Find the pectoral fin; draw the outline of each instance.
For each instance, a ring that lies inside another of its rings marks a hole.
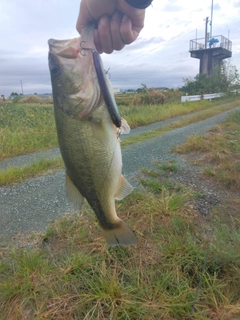
[[[128,195],[133,191],[133,187],[130,184],[124,177],[125,176],[121,175],[119,183],[119,186],[117,194],[115,195],[115,199],[117,200],[121,200]]]
[[[130,133],[130,127],[127,122],[124,118],[122,118],[121,125],[121,127],[119,129],[119,133],[122,134],[126,134]]]
[[[73,205],[76,210],[80,210],[82,206],[84,198],[82,195],[73,183],[67,172],[66,173],[66,195],[69,202]]]

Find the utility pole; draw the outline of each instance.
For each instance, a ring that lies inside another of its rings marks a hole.
[[[207,31],[208,27],[209,17],[206,17],[205,30],[205,49],[207,49],[207,43],[208,41],[207,36],[208,32]]]
[[[210,30],[210,41],[212,37],[212,33],[213,19],[213,0],[212,0],[211,11],[211,15]]]

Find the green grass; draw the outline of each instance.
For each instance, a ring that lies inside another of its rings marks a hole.
[[[55,171],[64,168],[63,162],[61,157],[60,157],[49,160],[47,160],[41,159],[43,160],[33,162],[31,165],[22,168],[20,167],[10,167],[3,171],[0,171],[0,186],[2,185],[6,185],[15,182],[20,182],[27,178],[45,174],[53,173]],[[48,170],[52,170],[51,172]]]
[[[57,138],[52,105],[29,105],[8,104],[0,106],[0,159],[0,160],[11,157],[55,147],[57,146]]]
[[[238,105],[238,101],[235,101],[227,103],[221,103],[201,111],[196,115],[190,115],[167,126],[124,139],[121,144],[122,149],[134,144],[146,141],[155,138],[160,135],[161,135],[170,130],[203,120],[227,110],[228,110]],[[21,126],[24,130],[23,135],[27,140],[26,135],[33,131],[32,130],[37,131],[43,119],[40,117],[46,117],[50,119],[53,115],[50,110],[52,110],[52,106],[48,107],[36,106],[32,109],[27,107],[20,106],[16,117],[15,112],[12,110],[7,112],[3,112],[2,122],[6,124],[6,128],[2,131],[6,134],[10,129],[14,131],[14,127],[17,127],[19,121],[19,129]],[[11,168],[6,171],[0,172],[0,185],[11,183],[15,181],[21,181],[25,178],[32,176],[36,176],[39,167],[39,173],[44,173],[43,165],[40,160],[39,166],[37,163],[23,169],[17,168]],[[40,144],[42,144],[42,148],[44,148],[44,142],[47,137],[47,135],[38,140],[39,133],[38,131],[34,139],[32,136],[27,137],[32,141],[24,144],[20,143],[18,147],[13,147],[14,144],[18,143],[18,139],[14,141],[12,147],[6,140],[10,140],[11,135],[15,136],[15,132],[12,132],[7,139],[3,139],[3,143],[5,146],[5,151],[8,147],[16,156],[20,151],[20,155],[33,147],[32,152],[34,148]],[[44,130],[49,131],[53,138],[55,144],[55,126],[50,130],[49,125],[55,120],[51,119],[48,124],[45,123],[46,128]],[[47,160],[46,171],[50,168],[54,168],[54,165],[59,168],[58,162],[55,165],[55,160]],[[26,111],[29,110],[37,110],[36,114],[30,118],[34,118],[33,123],[26,115]],[[197,104],[198,108],[203,108],[204,103],[211,104],[211,102],[205,101],[201,102]],[[174,164],[165,164],[167,170],[174,170]],[[185,103],[180,112],[186,111],[186,106]],[[36,120],[39,112],[40,120]],[[47,142],[51,144],[51,139]],[[32,129],[28,129],[28,127],[33,127]],[[157,106],[149,106],[155,108]],[[4,159],[4,154],[1,155]],[[44,111],[46,108],[48,112]],[[31,126],[29,123],[30,120]],[[54,129],[54,131],[50,131]]]
[[[210,101],[204,100],[195,102],[175,103],[170,103],[162,105],[153,105],[131,106],[120,106],[119,110],[123,118],[125,118],[132,129],[141,126],[172,118],[178,116],[182,115],[186,115],[192,112],[210,109],[216,106],[227,105],[231,108],[239,105],[239,99],[225,98],[220,100],[214,101]]]
[[[139,143],[153,139],[163,134],[168,131],[186,126],[190,124],[205,120],[211,117],[219,114],[225,111],[230,110],[235,107],[239,105],[239,101],[235,101],[230,103],[225,104],[221,104],[213,106],[210,108],[201,111],[196,114],[191,115],[187,115],[183,118],[163,127],[160,127],[156,129],[150,131],[144,132],[136,136],[130,137],[123,140],[121,144],[122,148],[125,148],[131,145]]]
[[[34,235],[21,239],[22,247],[5,247],[2,252],[0,270],[0,301],[1,319],[109,319],[116,320],[135,319],[139,320],[162,319],[202,319],[238,319],[240,315],[240,259],[239,255],[240,237],[240,221],[238,215],[230,217],[227,224],[223,224],[217,215],[205,222],[192,208],[192,204],[195,200],[195,195],[184,187],[174,186],[167,187],[161,180],[163,169],[146,172],[144,180],[149,182],[141,192],[137,190],[117,205],[118,215],[125,220],[135,232],[138,239],[138,245],[133,247],[108,247],[99,232],[96,221],[87,205],[81,214],[67,215],[53,222],[43,235]],[[202,284],[196,301],[196,290],[202,278]],[[158,187],[151,184],[153,177],[158,183]],[[193,303],[195,303],[195,312],[191,312]]]
[[[24,154],[47,149],[52,148],[57,146],[57,138],[52,105],[30,104],[6,103],[0,106],[0,156],[0,160]],[[119,106],[121,115],[126,118],[131,128],[156,122],[156,121],[165,120],[175,116],[187,114],[195,111],[211,109],[217,105],[228,105],[230,108],[238,105],[238,101],[231,99],[225,99],[213,102],[209,101],[190,102],[174,104],[139,106]],[[199,121],[196,117],[195,121]]]

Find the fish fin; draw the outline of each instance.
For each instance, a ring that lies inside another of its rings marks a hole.
[[[130,127],[127,122],[124,118],[121,118],[121,127],[119,129],[119,133],[122,134],[129,134],[130,132]]]
[[[66,173],[66,195],[69,202],[73,205],[75,209],[80,210],[82,206],[84,198],[77,188],[76,187],[72,181],[72,180],[69,176],[67,172]]]
[[[116,227],[112,229],[105,229],[101,226],[100,226],[104,237],[109,245],[112,246],[122,245],[125,246],[129,246],[137,244],[137,240],[136,237],[133,232],[128,226],[126,223],[119,219],[119,222],[118,222]]]
[[[115,199],[117,200],[121,200],[132,192],[134,188],[131,185],[126,179],[123,175],[121,175],[119,183],[119,186],[117,194],[115,195]]]

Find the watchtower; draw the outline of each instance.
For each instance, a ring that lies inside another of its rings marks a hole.
[[[228,58],[232,56],[232,42],[228,39],[221,35],[212,36],[212,32],[208,33],[207,28],[209,19],[207,16],[206,20],[205,31],[205,37],[192,40],[190,40],[190,47],[189,52],[191,53],[191,57],[195,58],[200,59],[199,74],[206,73],[210,78],[213,73],[214,67],[219,66],[220,68],[222,64],[222,60]],[[212,29],[212,20],[211,22],[211,31]]]

